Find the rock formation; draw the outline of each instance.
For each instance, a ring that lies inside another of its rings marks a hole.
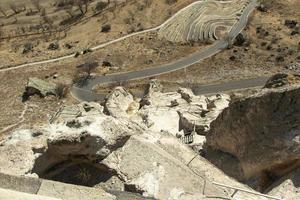
[[[99,113],[95,115],[101,109],[99,105],[82,103],[78,106],[82,112],[71,120],[70,118],[57,117],[51,124],[37,129],[15,132],[0,144],[0,156],[1,172],[22,175],[33,175],[49,179],[70,183],[89,186],[109,188],[108,184],[112,184],[111,179],[115,179],[110,189],[119,188],[118,184],[127,191],[141,193],[145,196],[154,197],[160,199],[205,199],[209,196],[227,197],[227,193],[211,184],[208,179],[204,186],[204,177],[195,177],[192,170],[187,167],[177,156],[176,150],[166,150],[162,143],[171,144],[177,147],[184,146],[179,140],[170,134],[166,135],[145,130],[134,122],[120,118],[116,118]],[[205,195],[198,189],[205,187]],[[60,112],[65,114],[64,110],[71,110],[65,108]],[[189,155],[190,160],[194,155]]]
[[[0,182],[2,173],[13,175],[49,179],[45,180],[37,179],[38,187],[30,188],[39,192],[30,193],[49,197],[67,199],[66,196],[80,199],[80,195],[75,195],[76,191],[90,192],[91,199],[100,194],[109,199],[122,199],[126,200],[151,198],[158,199],[185,200],[231,199],[242,200],[267,200],[254,190],[230,177],[203,157],[194,145],[201,145],[207,137],[207,147],[225,152],[235,158],[242,170],[243,181],[249,178],[261,178],[264,188],[273,184],[267,191],[270,195],[284,197],[284,189],[291,191],[290,198],[298,199],[298,170],[294,170],[299,166],[299,101],[300,94],[299,85],[289,86],[273,89],[264,89],[259,93],[249,97],[238,99],[229,104],[230,97],[226,95],[196,96],[190,89],[180,88],[177,92],[161,93],[161,85],[156,81],[151,81],[147,94],[143,99],[136,99],[123,88],[118,87],[108,96],[102,107],[99,103],[83,103],[63,107],[50,119],[50,123],[27,130],[17,130],[0,142]],[[228,161],[234,165],[229,155],[218,157],[221,163]],[[4,187],[10,181],[4,181],[0,189],[8,189],[15,185],[24,186],[28,184],[12,184],[8,187]],[[184,138],[194,136],[190,145],[186,145]],[[75,193],[60,192],[69,187]],[[20,186],[16,191],[24,192]],[[30,195],[33,199],[39,197]],[[291,181],[297,184],[292,186]]]
[[[28,82],[22,97],[23,97],[23,101],[26,101],[29,97],[34,95],[38,95],[41,97],[45,97],[49,95],[57,95],[57,86],[56,84],[51,82],[47,82],[37,78],[29,78]]]
[[[125,89],[121,87],[117,87],[108,95],[105,106],[105,109],[108,113],[109,114],[114,117],[126,117],[127,115],[131,115],[135,113],[139,108],[139,104],[135,101],[134,100],[133,96]]]
[[[233,103],[227,108],[223,112],[212,124],[210,132],[207,135],[207,145],[215,149],[223,151],[235,156],[240,162],[244,175],[245,179],[256,177],[260,177],[262,190],[279,177],[300,166],[300,145],[299,141],[300,121],[300,92],[299,85],[295,85],[276,89],[266,89],[257,94],[237,101]]]

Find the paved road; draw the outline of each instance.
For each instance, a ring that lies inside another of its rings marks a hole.
[[[138,71],[107,75],[105,76],[98,76],[88,81],[86,85],[82,86],[73,86],[71,90],[73,97],[81,101],[90,101],[102,99],[104,95],[92,93],[91,90],[96,86],[102,84],[106,84],[126,81],[144,78],[151,77],[167,73],[181,69],[185,68],[201,61],[214,55],[227,48],[229,44],[229,39],[217,41],[213,44],[207,48],[199,52],[194,53],[189,56],[179,60],[163,65]],[[220,92],[225,90],[229,90],[247,88],[252,86],[258,86],[262,85],[266,78],[259,78],[257,79],[253,79],[249,81],[243,81],[231,83],[212,86],[203,86],[202,90],[208,92],[206,93],[211,93],[215,92],[217,88],[224,88],[216,92]],[[257,5],[257,0],[251,0],[244,10],[241,16],[239,21],[233,26],[228,35],[228,38],[234,39],[245,27],[247,24],[249,16],[256,7]]]
[[[163,65],[143,70],[104,76],[99,76],[95,77],[89,81],[87,83],[85,86],[73,86],[71,89],[71,93],[73,97],[81,101],[89,101],[98,100],[99,98],[103,99],[103,95],[97,94],[91,92],[94,87],[100,84],[108,83],[112,83],[126,81],[151,77],[167,73],[181,69],[185,68],[201,61],[214,55],[227,48],[230,39],[217,41],[202,51],[193,54],[189,56],[179,60]],[[262,80],[266,80],[259,78],[250,80],[250,82],[246,81],[242,81],[231,83],[216,85],[212,86],[204,86],[198,91],[206,91],[206,93],[217,92],[234,89],[240,89],[249,87],[249,84],[255,86],[262,85]],[[248,18],[257,5],[257,0],[249,0],[249,4],[245,8],[238,22],[233,26],[228,35],[228,38],[234,39],[244,28],[247,24]],[[158,30],[182,12],[195,4],[202,3],[204,1],[198,1],[191,4],[178,12],[164,23],[154,28],[139,32],[128,35],[106,43],[97,46],[90,49],[96,50],[136,35],[152,31]],[[60,61],[61,60],[73,58],[75,54],[69,55],[53,59],[24,64],[17,66],[5,69],[0,69],[0,72],[3,72],[20,68],[28,66],[38,65]]]
[[[209,94],[218,93],[227,91],[244,89],[264,86],[269,77],[260,77],[256,78],[248,79],[243,80],[233,81],[225,83],[206,85],[200,85],[193,89],[194,94],[198,95]],[[107,94],[99,94],[91,92],[91,90],[86,90],[74,87],[71,90],[71,95],[79,101],[85,101],[89,102],[94,101],[100,101],[104,99],[106,95]],[[135,94],[136,96],[140,96],[142,94]]]

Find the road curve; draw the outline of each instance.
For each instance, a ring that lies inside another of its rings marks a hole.
[[[233,39],[244,29],[247,24],[249,16],[256,7],[257,5],[257,0],[251,0],[244,10],[241,16],[239,21],[233,26],[228,35],[227,40],[223,39],[216,42],[207,48],[201,51],[192,54],[187,57],[178,60],[173,62],[155,67],[142,70],[123,73],[114,74],[103,76],[98,76],[94,77],[90,80],[83,86],[78,86],[74,85],[71,89],[72,96],[78,100],[83,101],[90,101],[99,100],[99,98],[103,98],[103,95],[93,93],[92,89],[98,85],[102,84],[106,84],[120,82],[151,77],[167,73],[181,69],[185,68],[201,61],[214,55],[227,48],[229,44],[229,39]],[[237,82],[238,88],[235,88],[235,84],[231,84],[228,88],[225,87],[226,90],[247,88],[250,87],[246,84],[243,84],[243,82]],[[251,81],[250,85],[257,86],[263,85],[261,79],[259,78]],[[206,93],[211,93],[210,89],[208,89],[213,87],[209,86]],[[263,78],[264,81],[267,78]]]
[[[199,85],[193,89],[194,94],[197,95],[211,94],[223,92],[228,91],[245,89],[250,88],[260,87],[264,86],[267,81],[270,77],[259,77],[257,78],[247,79],[228,82],[224,83],[205,85]],[[71,93],[74,98],[79,101],[87,101],[85,102],[99,101],[103,100],[106,96],[106,94],[100,94],[94,93],[90,90],[86,90],[79,88],[72,87],[71,89]],[[141,94],[134,94],[138,96]]]

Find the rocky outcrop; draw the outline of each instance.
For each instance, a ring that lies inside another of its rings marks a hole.
[[[150,85],[147,96],[139,102],[122,88],[117,88],[107,99],[104,107],[97,103],[85,103],[62,107],[51,119],[49,124],[27,130],[19,130],[13,133],[0,143],[0,172],[11,174],[38,177],[71,184],[93,187],[93,189],[104,188],[110,193],[118,198],[125,195],[110,190],[124,191],[138,193],[151,198],[160,199],[186,200],[226,199],[232,197],[238,200],[265,200],[265,198],[220,186],[218,183],[239,188],[245,190],[253,191],[248,187],[227,176],[204,158],[184,143],[186,137],[194,135],[192,145],[205,141],[204,135],[211,137],[204,131],[209,130],[210,124],[228,104],[231,99],[226,95],[213,95],[209,97],[194,95],[190,89],[180,89],[176,92],[163,93],[159,83],[153,81]],[[72,194],[60,192],[60,186],[57,191],[50,181],[45,190],[47,193],[49,188],[55,189],[48,192],[59,198],[58,194],[65,194],[73,198]],[[128,109],[133,101],[137,106],[133,109]],[[129,194],[128,199],[142,199]]]
[[[230,99],[229,95],[215,95],[208,97],[194,95],[191,89],[181,88],[176,92],[171,92],[165,93],[161,92],[161,85],[153,79],[149,86],[148,93],[145,98],[142,99],[141,104],[141,108],[138,112],[142,119],[142,123],[145,123],[147,127],[151,130],[159,132],[162,131],[167,131],[175,135],[179,135],[190,134],[195,129],[198,134],[205,135],[205,132],[209,130],[209,126],[212,121],[215,120],[218,115],[224,108],[228,106]],[[178,134],[181,130],[184,134]]]
[[[67,121],[71,121],[76,118],[81,117],[93,117],[98,115],[102,115],[104,109],[100,104],[91,102],[89,103],[82,103],[73,105],[65,106],[61,107],[52,117],[51,116],[50,123],[66,123]]]
[[[208,180],[205,186],[205,177],[198,176],[182,162],[177,158],[175,150],[170,153],[161,146],[159,142],[171,142],[175,146],[183,146],[176,138],[172,139],[165,137],[160,138],[160,134],[154,135],[152,132],[151,135],[145,134],[142,136],[135,136],[130,139],[122,149],[116,151],[102,161],[103,164],[117,171],[117,173],[121,175],[123,180],[125,180],[125,188],[127,188],[131,191],[141,193],[145,196],[149,196],[158,199],[209,199],[208,197],[213,196],[221,198],[226,198],[227,194],[214,186]],[[138,166],[135,162],[131,162],[134,160],[139,163]]]
[[[99,112],[101,105],[83,103],[71,108],[61,108],[62,117],[59,113],[51,124],[33,130],[17,131],[1,143],[0,150],[0,156],[1,172],[12,174],[36,176],[58,181],[80,185],[109,188],[114,190],[118,188],[135,193],[141,193],[145,196],[154,197],[160,199],[208,199],[212,196],[217,196],[225,198],[229,195],[223,190],[219,189],[204,177],[197,177],[186,164],[193,158],[194,153],[184,154],[185,145],[170,133],[145,130],[133,122],[126,119],[109,116]],[[72,120],[64,117],[69,110],[77,111]]]
[[[29,80],[26,87],[25,86],[25,91],[23,94],[23,101],[27,100],[30,96],[37,95],[38,95],[41,97],[45,97],[49,95],[57,95],[57,86],[56,84],[51,82],[47,82],[37,78],[29,78]]]
[[[82,162],[95,162],[104,158],[113,151],[125,144],[132,134],[140,134],[142,130],[139,125],[124,119],[117,119],[99,112],[102,106],[98,105],[84,103],[77,106],[80,112],[71,118],[69,117],[64,119],[63,116],[66,115],[65,110],[73,110],[69,108],[62,109],[62,116],[58,115],[52,124],[43,126],[37,129],[17,131],[11,134],[11,136],[1,142],[1,157],[0,162],[2,165],[1,170],[7,170],[16,174],[24,174],[32,170],[36,173],[43,176],[54,166],[68,160],[72,161],[77,159],[79,155]],[[12,164],[17,162],[23,162],[19,169],[16,167],[10,169]],[[14,149],[14,153],[11,155],[11,149]],[[10,162],[5,162],[10,157]],[[14,158],[16,155],[16,161]],[[1,162],[3,158],[3,163]]]
[[[215,149],[223,151],[235,156],[240,161],[243,172],[246,179],[251,177],[260,176],[262,189],[275,179],[282,176],[289,171],[299,166],[300,152],[299,134],[300,126],[300,92],[299,85],[284,88],[267,90],[266,89],[259,93],[249,97],[236,101],[223,111],[221,115],[212,123],[210,132],[207,135],[207,145]]]
[[[178,111],[180,118],[180,122],[182,126],[183,126],[185,130],[191,131],[194,129],[198,134],[203,135],[204,135],[209,131],[211,122],[215,120],[217,117],[222,111],[224,109],[229,105],[230,97],[230,96],[222,94],[223,95],[216,95],[208,97],[200,98],[196,98],[194,102],[192,100],[191,102],[191,106],[190,108],[186,110],[182,110]],[[202,101],[203,103],[201,104],[198,103]]]
[[[127,90],[122,87],[116,87],[108,96],[105,105],[105,109],[109,115],[113,116],[114,117],[127,117],[128,115],[132,115],[136,113],[139,108],[139,104],[135,101],[134,100],[133,95],[128,92]]]

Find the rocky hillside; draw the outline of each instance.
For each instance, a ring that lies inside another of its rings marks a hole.
[[[259,94],[230,102],[230,95],[195,96],[190,89],[181,88],[176,92],[162,93],[160,84],[153,80],[144,99],[136,99],[122,87],[117,87],[106,99],[105,103],[85,103],[61,107],[48,123],[31,129],[15,131],[0,143],[0,173],[41,178],[72,184],[91,187],[108,192],[111,199],[119,199],[113,191],[124,191],[142,195],[138,198],[147,197],[157,199],[187,200],[198,199],[229,199],[233,198],[237,200],[265,200],[268,199],[245,184],[249,179],[258,176],[267,181],[264,185],[264,192],[276,197],[285,198],[286,194],[283,189],[288,187],[291,197],[295,199],[299,198],[297,184],[292,185],[288,178],[296,184],[299,170],[292,171],[298,167],[299,151],[299,85],[284,87],[286,88],[264,89]],[[224,173],[222,167],[218,168],[205,158],[203,153],[208,147],[228,153],[235,157],[242,169],[241,178],[244,183],[239,182]],[[207,145],[202,146],[207,138]]]

